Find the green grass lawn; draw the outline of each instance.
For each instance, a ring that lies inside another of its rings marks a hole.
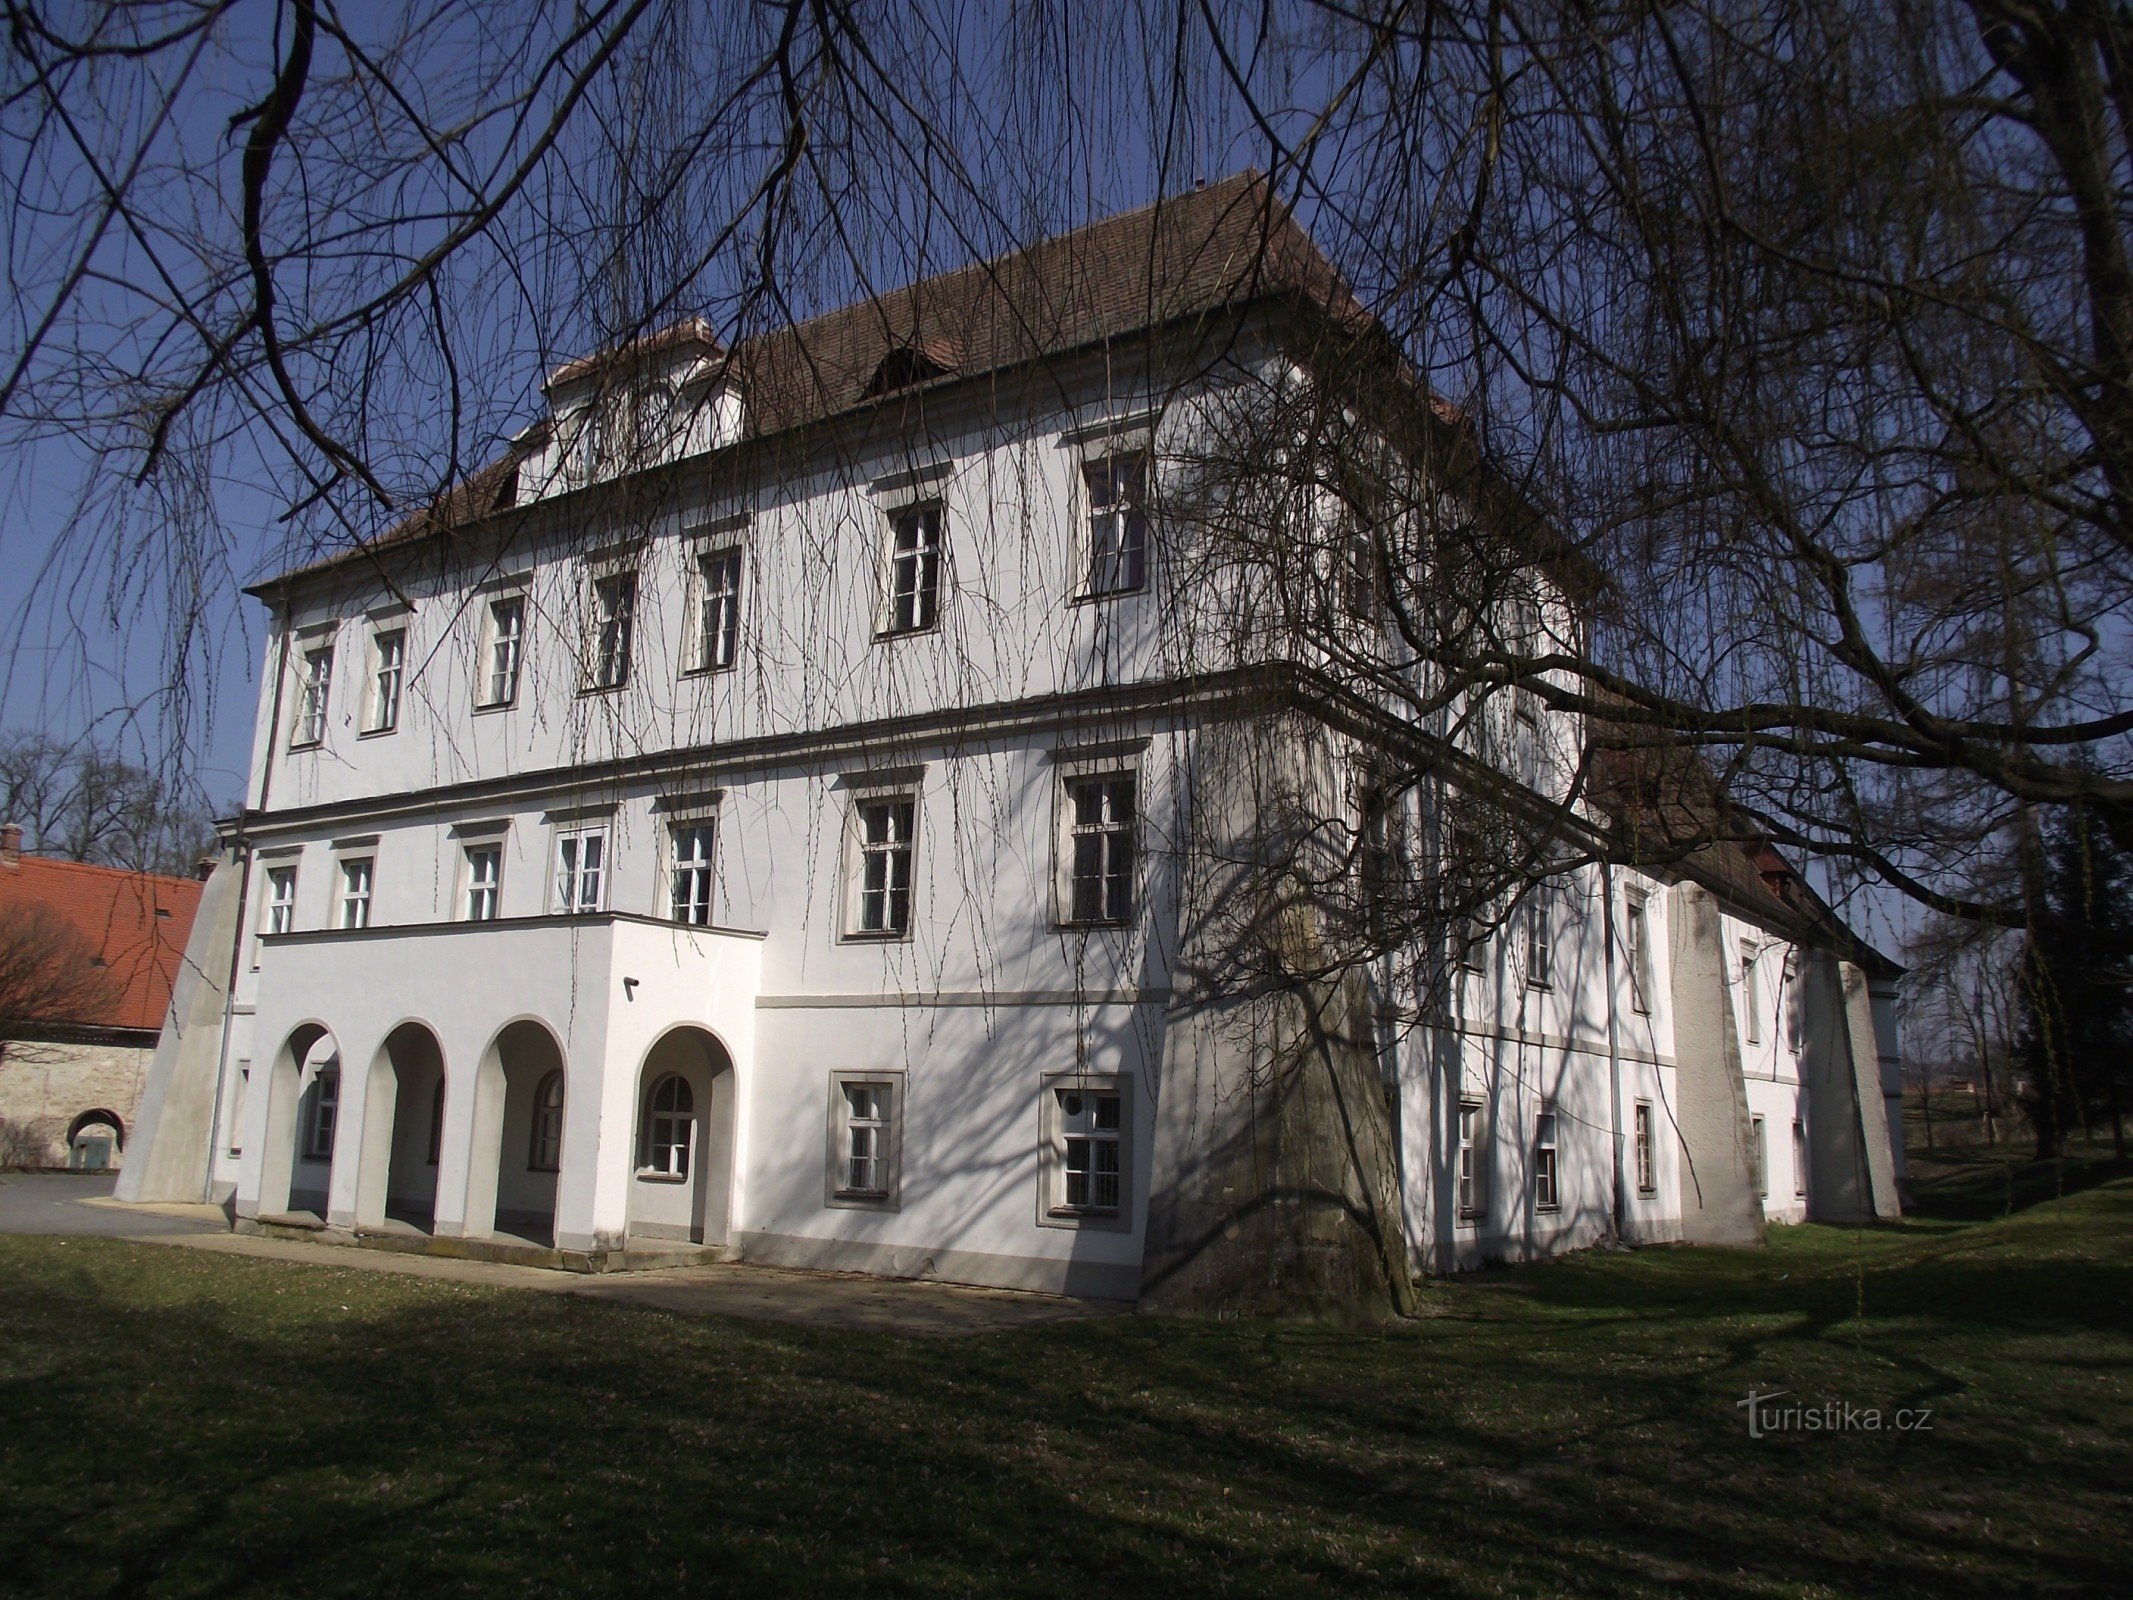
[[[2133,1181],[2118,1180],[1993,1221],[1782,1230],[1766,1252],[1652,1250],[1487,1273],[1429,1290],[1425,1318],[1380,1332],[1122,1318],[957,1341],[908,1340],[679,1317],[561,1297],[102,1242],[0,1238],[0,1592],[67,1595],[402,1594],[1244,1594],[2101,1595],[2133,1591]],[[1931,1430],[1748,1436],[1739,1402],[1751,1387],[1858,1406],[1931,1408]]]

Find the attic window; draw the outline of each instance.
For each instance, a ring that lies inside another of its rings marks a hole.
[[[894,348],[883,358],[863,391],[866,396],[878,396],[948,374],[955,368],[944,349],[930,341],[923,343],[911,343]]]

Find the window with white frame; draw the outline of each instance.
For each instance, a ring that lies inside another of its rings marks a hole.
[[[910,931],[915,864],[915,797],[905,794],[861,797],[855,804],[853,862],[854,897],[849,932],[860,937],[902,937]]]
[[[1471,901],[1476,897],[1473,885],[1475,869],[1469,836],[1455,824],[1446,824],[1443,836],[1443,874],[1453,897],[1453,914],[1450,920],[1451,955],[1461,968],[1478,969],[1484,965],[1486,933]]]
[[[892,1199],[895,1187],[895,1125],[897,1084],[885,1078],[840,1077],[836,1084],[836,1124],[832,1198],[842,1202],[881,1203]]]
[[[626,685],[631,663],[637,591],[637,574],[626,569],[597,576],[592,582],[587,671],[588,688],[595,690],[614,690]]]
[[[260,934],[278,934],[293,931],[297,874],[297,868],[293,865],[271,866],[267,869],[264,901],[259,926]],[[259,966],[261,947],[254,941],[253,967]]]
[[[1554,932],[1553,923],[1555,887],[1552,881],[1544,880],[1533,885],[1528,891],[1524,911],[1526,982],[1530,987],[1549,988],[1553,977]]]
[[[1067,777],[1065,799],[1067,893],[1064,922],[1089,925],[1129,923],[1133,915],[1137,830],[1136,776],[1129,772]]]
[[[890,513],[888,580],[882,632],[886,635],[919,632],[932,628],[937,620],[940,595],[943,539],[943,508],[938,501],[905,506]]]
[[[528,1169],[535,1172],[558,1172],[560,1168],[560,1148],[564,1125],[565,1077],[562,1070],[557,1069],[545,1074],[536,1087],[529,1132]]]
[[[669,910],[673,922],[707,927],[712,919],[713,893],[713,868],[716,827],[709,819],[672,823],[669,832],[670,861]]]
[[[384,733],[396,730],[400,717],[404,670],[406,634],[403,628],[379,629],[372,634],[372,672],[366,733]]]
[[[735,545],[701,552],[696,556],[697,630],[691,670],[698,672],[719,671],[733,666],[737,658],[741,614],[742,550]]]
[[[374,860],[370,855],[345,857],[340,862],[342,881],[339,914],[339,926],[344,929],[361,929],[370,926]]]
[[[1799,959],[1796,952],[1788,956],[1784,964],[1782,997],[1787,1049],[1794,1054],[1801,1052],[1804,1029],[1802,984]]]
[[[1766,1197],[1768,1193],[1767,1168],[1767,1155],[1765,1133],[1765,1118],[1759,1114],[1750,1118],[1753,1172],[1755,1181],[1755,1192],[1758,1197]]]
[[[1534,1199],[1537,1210],[1556,1211],[1560,1205],[1557,1134],[1557,1115],[1553,1107],[1543,1107],[1537,1116],[1534,1152]]]
[[[1632,1008],[1642,1014],[1650,1011],[1653,985],[1648,897],[1643,892],[1632,891],[1625,898],[1625,929]]]
[[[1742,941],[1740,957],[1740,982],[1745,1042],[1750,1045],[1759,1045],[1761,1041],[1760,1008],[1757,980],[1757,950],[1752,942]]]
[[[1794,1192],[1796,1197],[1804,1198],[1808,1192],[1808,1148],[1803,1121],[1795,1119],[1792,1124],[1792,1148],[1795,1183]]]
[[[657,1080],[647,1097],[640,1153],[640,1172],[681,1181],[689,1175],[695,1125],[694,1093],[686,1079],[671,1072]]]
[[[308,1161],[331,1161],[337,1122],[340,1075],[337,1067],[328,1067],[317,1071],[311,1090],[305,1131],[304,1154]]]
[[[602,911],[605,902],[607,826],[601,825],[561,827],[556,832],[553,909],[561,915]]]
[[[1634,1104],[1633,1131],[1635,1177],[1638,1190],[1643,1193],[1651,1193],[1656,1189],[1654,1166],[1653,1137],[1653,1110],[1651,1102],[1639,1100]]]
[[[486,708],[507,706],[515,702],[523,658],[526,617],[525,596],[513,594],[492,599],[488,607],[481,686],[481,705]]]
[[[464,919],[475,922],[496,920],[500,913],[500,880],[502,851],[501,842],[477,842],[464,846],[465,901]]]
[[[1138,591],[1145,586],[1148,537],[1146,502],[1148,463],[1145,452],[1133,451],[1084,460],[1083,477],[1088,504],[1087,559],[1082,593],[1094,597]]]
[[[1460,1101],[1458,1108],[1458,1154],[1456,1174],[1456,1207],[1459,1218],[1470,1219],[1480,1215],[1484,1197],[1481,1137],[1482,1106],[1479,1100]]]
[[[1127,1099],[1122,1079],[1078,1076],[1049,1083],[1046,1096],[1052,1163],[1049,1215],[1059,1219],[1124,1219],[1127,1202],[1127,1170],[1126,1159]]]
[[[333,658],[333,644],[329,641],[304,651],[301,657],[295,723],[291,742],[298,747],[316,746],[326,737]]]

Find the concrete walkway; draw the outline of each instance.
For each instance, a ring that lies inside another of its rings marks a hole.
[[[844,1330],[949,1337],[1125,1313],[1124,1304],[964,1286],[739,1264],[696,1265],[658,1270],[594,1275],[541,1268],[232,1234],[220,1207],[126,1204],[111,1198],[114,1174],[0,1174],[0,1233],[102,1237],[183,1247],[297,1265],[318,1265],[641,1305],[690,1316],[730,1316]]]
[[[279,1262],[377,1272],[647,1306],[688,1316],[729,1316],[851,1331],[954,1337],[1070,1320],[1121,1314],[1130,1308],[1120,1304],[945,1284],[804,1271],[741,1263],[598,1275],[235,1235],[226,1232],[156,1235],[139,1241]]]
[[[227,1232],[228,1221],[219,1207],[204,1205],[127,1205],[110,1198],[117,1180],[115,1173],[32,1172],[0,1174],[0,1233],[118,1238]]]

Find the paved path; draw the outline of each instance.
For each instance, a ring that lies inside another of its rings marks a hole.
[[[227,1221],[219,1207],[166,1205],[144,1206],[122,1205],[111,1199],[118,1175],[106,1173],[0,1173],[0,1233],[135,1238],[226,1233]]]
[[[942,1284],[734,1263],[598,1275],[231,1234],[218,1207],[123,1205],[109,1198],[116,1179],[110,1174],[0,1174],[0,1233],[112,1237],[300,1265],[318,1265],[642,1305],[690,1316],[730,1316],[844,1330],[950,1337],[1123,1313],[1123,1304]]]

